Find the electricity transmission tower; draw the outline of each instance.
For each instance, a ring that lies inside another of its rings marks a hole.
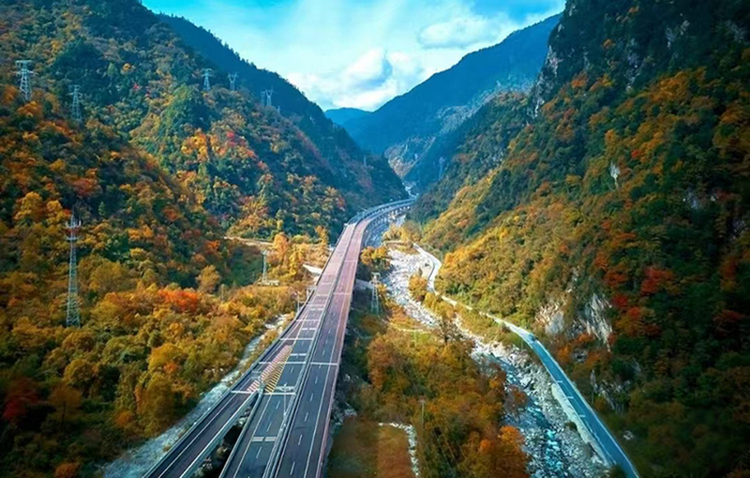
[[[379,296],[378,291],[379,277],[380,273],[373,273],[371,281],[372,290],[371,303],[371,309],[374,314],[379,314]]]
[[[445,157],[441,157],[439,160],[439,178],[437,179],[441,180],[443,176],[444,173]]]
[[[78,85],[73,85],[73,91],[69,94],[73,97],[72,110],[72,117],[74,122],[80,125],[82,122],[82,117],[80,105],[80,97],[81,99],[80,86]]]
[[[228,75],[228,77],[230,84],[230,90],[232,91],[236,91],[236,81],[238,77],[238,73],[233,73]]]
[[[204,85],[204,91],[209,92],[211,87],[210,84],[210,78],[212,75],[212,70],[208,68],[203,69]]]
[[[273,89],[269,89],[271,90],[265,90],[261,92],[261,103],[263,106],[272,107],[272,96],[274,92]]]
[[[31,76],[35,74],[29,68],[30,63],[31,65],[31,60],[19,60],[14,63],[20,70],[15,74],[20,77],[20,90],[23,95],[24,100],[27,102],[31,100],[32,91],[31,88]]]
[[[72,214],[69,222],[67,228],[69,232],[68,236],[68,240],[70,244],[69,271],[69,277],[67,301],[66,327],[80,327],[80,314],[78,298],[77,273],[77,268],[76,245],[78,238],[78,232],[80,228],[81,222],[75,218],[75,214]]]
[[[263,258],[262,267],[262,282],[263,284],[267,283],[267,259],[268,251],[263,250],[262,253]]]

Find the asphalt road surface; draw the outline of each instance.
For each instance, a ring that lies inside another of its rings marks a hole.
[[[290,430],[279,460],[276,477],[316,477],[321,476],[325,456],[327,437],[336,384],[359,257],[363,236],[369,220],[365,220],[357,224],[352,242],[347,252],[340,278],[334,293],[334,297],[323,325],[320,338],[313,353],[310,372],[301,392],[299,406],[290,424]]]
[[[312,424],[310,405],[313,401],[316,406],[321,403],[321,394],[311,396],[306,384],[321,388],[327,380],[330,387],[334,382],[338,367],[328,366],[334,343],[334,329],[343,321],[342,338],[351,297],[351,286],[348,295],[343,294],[342,284],[353,283],[360,249],[352,240],[356,231],[361,241],[361,228],[354,225],[347,225],[322,275],[315,293],[300,319],[303,326],[299,328],[297,335],[288,337],[288,341],[293,344],[293,352],[285,363],[277,385],[264,393],[256,412],[245,426],[221,475],[222,478],[261,477],[269,463],[274,446],[281,437],[282,425],[285,415],[291,411],[292,399],[297,390],[303,390],[297,415],[303,413],[302,419]],[[302,382],[304,366],[311,352],[312,360],[307,381]],[[333,372],[327,376],[319,371],[333,367]],[[352,269],[352,256],[355,264]]]

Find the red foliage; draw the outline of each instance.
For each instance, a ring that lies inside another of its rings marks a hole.
[[[620,311],[624,310],[628,307],[629,301],[628,297],[624,294],[620,293],[617,293],[612,296],[611,302],[614,308]]]
[[[727,335],[738,330],[738,326],[747,316],[733,310],[725,309],[712,319],[716,327],[717,331],[721,335]]]
[[[674,275],[671,271],[659,269],[655,267],[648,267],[645,271],[645,277],[641,285],[641,289],[640,290],[641,294],[645,296],[654,294],[668,287],[674,278]]]
[[[21,378],[11,382],[6,399],[2,417],[9,422],[16,424],[25,414],[28,408],[38,402],[39,399],[34,382],[26,378]]]
[[[606,272],[604,277],[604,281],[606,285],[610,288],[614,290],[620,289],[625,282],[627,282],[628,278],[626,274],[615,269],[611,269]]]
[[[628,309],[625,314],[616,323],[616,328],[624,334],[628,336],[635,337],[643,336],[644,332],[644,328],[642,320],[642,312],[641,308],[636,306]]]
[[[596,255],[593,263],[596,268],[603,271],[607,270],[609,265],[609,261],[607,255],[603,251],[599,251]]]
[[[199,310],[201,303],[200,296],[197,292],[189,290],[159,290],[159,296],[165,304],[170,306],[175,312],[184,313],[195,313]]]

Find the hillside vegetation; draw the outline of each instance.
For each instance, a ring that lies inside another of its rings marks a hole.
[[[319,119],[329,125],[324,138],[322,128],[301,128],[273,109],[260,106],[251,94],[229,91],[226,72],[186,47],[168,26],[134,0],[116,1],[61,0],[42,3],[20,0],[3,5],[3,22],[7,28],[0,49],[4,57],[32,59],[35,85],[60,97],[65,109],[70,107],[69,91],[74,83],[82,87],[84,120],[101,122],[155,157],[161,166],[196,194],[198,201],[226,227],[233,225],[236,233],[271,237],[279,232],[312,234],[317,225],[335,230],[357,209],[403,196],[398,180],[381,161],[373,159],[365,170],[360,152],[343,131],[334,128],[318,109],[297,92],[297,102],[318,110]],[[202,69],[212,68],[212,90],[203,92]],[[5,62],[0,69],[3,78],[14,78],[13,64]]]
[[[213,34],[183,18],[162,15],[158,17],[170,26],[184,42],[223,71],[238,74],[237,85],[240,89],[246,88],[248,94],[259,99],[262,91],[272,90],[272,104],[280,110],[281,116],[290,121],[305,134],[319,154],[327,161],[331,176],[324,183],[332,185],[339,190],[347,202],[349,212],[391,200],[404,197],[403,187],[400,180],[382,158],[362,151],[344,129],[334,124],[315,103],[311,102],[299,90],[276,73],[259,68],[241,58],[236,52],[216,38]],[[219,84],[228,86],[228,78],[220,77]],[[363,157],[369,155],[366,168]]]
[[[266,331],[266,323],[294,310],[293,294],[304,291],[302,263],[325,257],[328,237],[355,208],[403,193],[387,186],[376,192],[379,182],[369,172],[321,152],[295,123],[260,105],[244,92],[231,92],[221,85],[220,71],[190,50],[161,21],[135,1],[15,1],[0,4],[0,58],[33,60],[32,95],[28,102],[19,90],[13,61],[0,63],[0,319],[0,476],[96,477],[100,466],[146,438],[158,434],[192,408],[204,392],[236,365],[250,339]],[[81,327],[65,327],[69,251],[65,225],[73,212],[82,222],[78,244],[78,275]],[[223,237],[228,234],[271,237],[270,275],[282,283],[278,288],[253,285],[260,274],[260,250]],[[83,124],[72,121],[70,88],[77,83],[82,89]],[[214,70],[212,90],[203,92],[200,73],[205,66]]]
[[[367,295],[356,296],[350,319],[351,334],[347,334],[342,371],[348,379],[341,385],[346,393],[346,402],[357,410],[357,420],[366,423],[389,423],[412,424],[417,436],[417,455],[420,473],[427,477],[464,477],[488,478],[495,477],[522,478],[528,476],[526,466],[528,458],[523,450],[523,437],[518,429],[503,422],[506,414],[514,413],[516,404],[510,387],[506,388],[506,376],[499,366],[490,362],[477,363],[472,358],[473,343],[462,339],[455,329],[448,326],[453,322],[447,309],[438,330],[425,329],[390,300],[383,300],[384,311],[378,316],[366,312]],[[356,442],[341,444],[348,438],[344,435],[336,438],[329,467],[330,474],[340,476],[343,463],[363,468],[373,450],[363,451],[344,462],[340,449],[345,448],[356,452]]]
[[[549,53],[536,86],[527,98],[499,98],[485,107],[483,123],[465,132],[455,151],[446,178],[418,201],[415,215],[427,222],[425,241],[446,254],[437,286],[444,292],[535,329],[555,351],[557,357],[606,418],[644,476],[742,476],[750,470],[748,400],[750,389],[750,236],[747,229],[750,194],[750,88],[750,9],[746,2],[724,1],[709,3],[581,0],[568,3],[560,23],[551,35]],[[473,178],[468,170],[488,171]]]

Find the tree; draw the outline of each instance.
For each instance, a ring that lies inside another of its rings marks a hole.
[[[75,413],[81,405],[82,401],[82,393],[78,390],[62,383],[53,390],[54,391],[50,394],[49,401],[55,408],[58,419],[61,426],[73,417]]]
[[[54,478],[74,478],[78,475],[78,471],[80,467],[80,463],[76,462],[67,462],[65,463],[59,464],[55,470]]]
[[[156,373],[150,380],[143,396],[143,399],[139,407],[139,414],[144,420],[147,434],[155,434],[161,431],[170,424],[174,416],[176,399],[171,382],[164,374]]]
[[[320,244],[326,248],[329,244],[329,236],[328,231],[325,227],[321,226],[316,226],[315,231],[318,236]]]
[[[221,276],[214,265],[209,265],[202,269],[197,279],[199,291],[210,294],[214,292],[221,281]]]
[[[419,302],[424,302],[427,292],[428,281],[424,278],[420,272],[418,272],[413,275],[409,278],[408,288],[411,295],[414,299]]]
[[[28,378],[21,378],[11,382],[5,401],[3,412],[3,419],[15,424],[19,423],[26,413],[28,409],[39,401],[36,384]]]

